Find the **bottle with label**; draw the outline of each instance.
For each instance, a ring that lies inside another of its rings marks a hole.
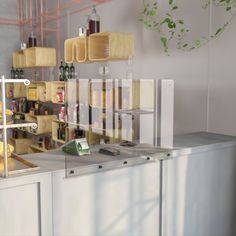
[[[11,79],[15,79],[15,71],[14,67],[12,67],[11,72]]]
[[[21,68],[19,72],[19,77],[20,79],[24,79],[24,72],[22,68]]]
[[[100,32],[100,16],[97,14],[95,6],[94,6],[92,10],[92,12],[89,16],[89,34],[97,33]]]
[[[57,139],[60,140],[61,140],[61,124],[58,125],[57,134]]]
[[[71,79],[75,79],[75,68],[73,64],[73,62],[70,67],[70,77]]]
[[[68,63],[67,62],[64,68],[65,70],[65,80],[68,80],[69,76],[70,70]]]
[[[28,47],[36,47],[37,45],[37,41],[36,37],[32,31],[31,33],[28,40]]]
[[[66,125],[62,125],[61,134],[61,140],[65,141],[66,131]]]
[[[59,79],[60,81],[64,81],[65,77],[65,70],[62,59],[61,62],[59,69]]]
[[[19,79],[20,77],[19,78],[20,73],[18,69],[16,67],[15,74],[15,79]]]

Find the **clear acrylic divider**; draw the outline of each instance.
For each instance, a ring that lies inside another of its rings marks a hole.
[[[66,98],[65,107],[66,111],[65,122],[65,143],[61,147],[65,155],[66,177],[70,177],[134,165],[147,163],[151,161],[155,161],[165,157],[168,152],[173,146],[173,97],[174,85],[172,80],[148,80],[118,79],[102,78],[100,79],[71,79],[66,82]]]

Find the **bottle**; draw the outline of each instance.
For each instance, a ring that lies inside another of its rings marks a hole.
[[[62,125],[61,132],[61,140],[65,141],[65,132],[66,128],[65,125]]]
[[[57,139],[60,140],[61,140],[61,124],[58,125],[57,134]]]
[[[97,14],[95,6],[94,6],[92,10],[92,12],[89,17],[89,34],[97,33],[100,32],[100,16]]]
[[[37,41],[36,37],[32,31],[31,33],[28,40],[28,47],[36,47],[37,45]]]
[[[16,69],[15,72],[15,79],[19,79],[20,77],[19,78],[20,73],[18,69]]]
[[[69,76],[70,69],[68,65],[68,64],[67,62],[64,68],[65,70],[65,80],[68,80]]]
[[[24,72],[22,68],[21,68],[19,72],[19,79],[24,79]]]
[[[70,77],[71,79],[75,79],[75,68],[73,64],[73,62],[70,67]]]
[[[15,71],[14,67],[12,67],[11,72],[11,79],[15,79]]]
[[[60,81],[64,81],[65,73],[64,68],[65,70],[62,59],[61,62],[59,69],[59,79]]]

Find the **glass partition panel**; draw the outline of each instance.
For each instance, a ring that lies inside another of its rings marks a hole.
[[[66,172],[67,177],[128,166],[154,161],[154,155],[157,153],[166,153],[166,148],[171,148],[171,143],[173,139],[173,81],[143,80],[116,79],[73,79],[66,81],[66,108],[67,112],[66,117],[66,122],[65,139],[66,143],[61,148],[65,152]],[[160,144],[165,144],[161,148]]]

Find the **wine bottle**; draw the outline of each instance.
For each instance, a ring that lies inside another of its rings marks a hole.
[[[65,68],[65,80],[68,80],[69,76],[70,69],[68,65],[68,63],[66,63]]]
[[[64,67],[62,59],[61,62],[59,69],[59,79],[60,81],[64,81],[65,73],[65,68]]]
[[[61,124],[58,125],[57,134],[57,139],[60,140],[61,140]]]
[[[19,70],[17,68],[15,71],[15,79],[19,79]]]
[[[94,6],[92,10],[92,12],[89,17],[89,34],[97,33],[100,32],[100,16],[97,14],[95,6]]]
[[[14,67],[12,67],[11,72],[11,79],[15,79],[15,71]]]
[[[19,72],[19,77],[20,79],[24,79],[24,72],[22,68],[21,68]]]
[[[71,79],[75,79],[75,68],[73,64],[73,62],[70,67],[70,77]]]

